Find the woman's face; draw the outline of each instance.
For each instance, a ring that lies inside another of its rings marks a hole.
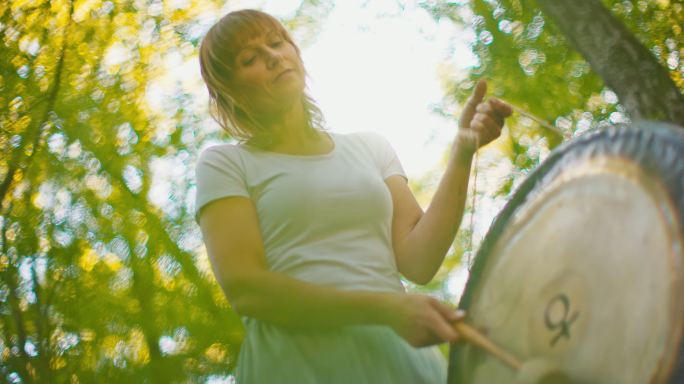
[[[237,86],[261,112],[277,112],[287,108],[295,101],[299,101],[305,86],[303,66],[294,46],[282,37],[275,29],[247,42],[238,53],[235,58],[235,66],[234,79]]]

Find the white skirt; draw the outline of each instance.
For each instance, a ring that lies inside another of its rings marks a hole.
[[[235,373],[237,384],[267,384],[271,383],[294,384],[403,384],[429,383],[444,384],[447,378],[447,360],[437,345],[415,348],[394,332],[389,326],[377,325],[359,325],[347,326],[335,331],[315,331],[295,330],[276,326],[251,318],[246,323],[246,334],[239,354]]]

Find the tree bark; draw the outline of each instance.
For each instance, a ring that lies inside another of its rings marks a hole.
[[[684,98],[670,77],[666,69],[662,67],[648,49],[638,41],[634,35],[598,0],[536,0],[543,13],[554,22],[575,49],[580,52],[604,81],[616,94],[632,120],[643,119],[666,121],[684,126]]]

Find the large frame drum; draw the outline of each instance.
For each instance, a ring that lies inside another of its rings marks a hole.
[[[479,250],[459,306],[468,312],[468,322],[523,361],[538,358],[548,359],[575,383],[665,383],[684,382],[682,331],[684,323],[684,265],[683,261],[684,175],[684,128],[662,123],[641,121],[627,126],[618,126],[589,133],[557,148],[521,185],[493,223]],[[517,373],[485,352],[467,343],[451,345],[448,383],[512,383]]]

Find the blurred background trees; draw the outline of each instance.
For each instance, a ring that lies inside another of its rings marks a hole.
[[[206,106],[193,97],[192,89],[203,89],[197,77],[169,75],[196,70],[197,47],[204,32],[223,13],[224,2],[189,0],[158,1],[48,0],[0,2],[0,324],[0,381],[13,383],[114,382],[224,382],[233,368],[242,337],[242,326],[212,277],[199,233],[192,217],[194,163],[199,148],[208,141],[225,139],[222,132],[197,129],[208,121]],[[467,98],[476,79],[487,77],[491,95],[502,98],[550,122],[570,138],[598,126],[630,120],[617,96],[532,1],[432,1],[420,2],[436,19],[447,18],[472,33],[472,49],[479,61],[464,78],[453,78],[448,63],[444,65],[445,99],[435,112],[456,117],[457,106]],[[481,155],[477,196],[488,215],[494,214],[521,180],[562,139],[525,116],[513,115],[503,138]],[[645,45],[680,90],[684,88],[683,5],[678,1],[603,1],[603,4]],[[329,1],[303,1],[291,19],[282,20],[302,44],[314,40],[333,4]],[[467,217],[449,259],[433,283],[412,290],[440,293],[449,274],[469,249]]]
[[[23,1],[0,2],[0,198],[0,327],[0,382],[200,382],[231,371],[242,334],[239,320],[226,303],[198,249],[202,245],[189,207],[196,149],[205,138],[197,128],[205,117],[204,105],[194,105],[186,84],[166,84],[163,80],[168,71],[187,70],[204,32],[221,12],[221,1],[117,1],[87,0]],[[297,18],[286,22],[291,29],[314,30],[320,18],[309,9],[318,2],[304,2]]]

